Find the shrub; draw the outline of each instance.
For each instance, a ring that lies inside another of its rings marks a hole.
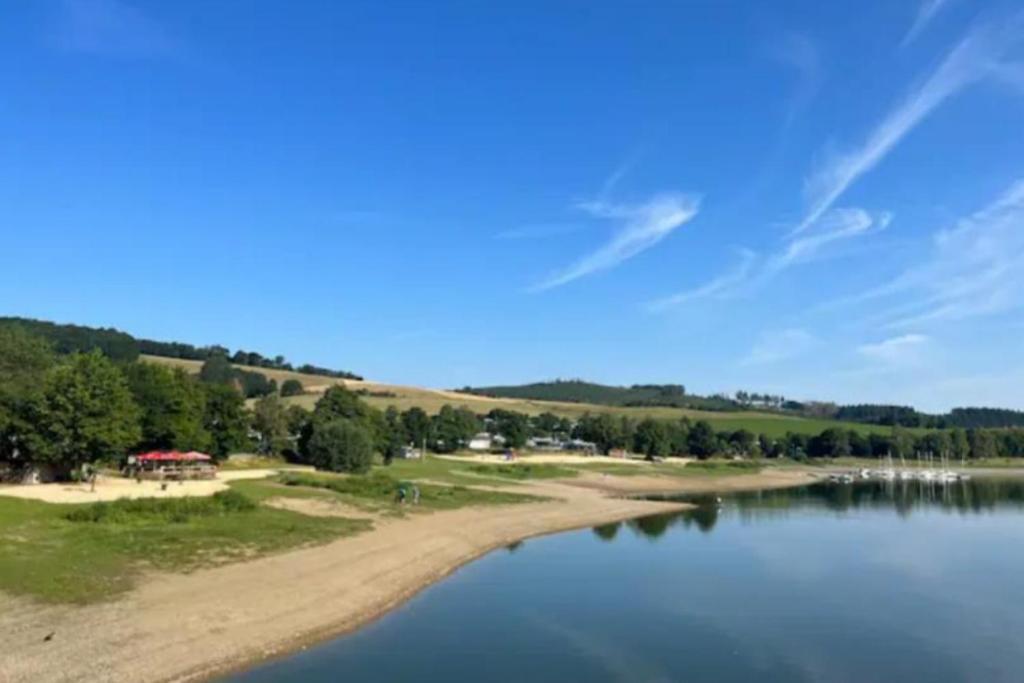
[[[304,394],[304,388],[301,382],[296,379],[288,379],[282,383],[280,391],[282,397],[296,396]]]
[[[65,515],[66,519],[73,522],[120,524],[136,521],[183,523],[195,517],[209,517],[246,512],[256,509],[256,503],[234,489],[216,493],[210,497],[201,497],[122,499],[110,502],[99,502],[73,509]]]

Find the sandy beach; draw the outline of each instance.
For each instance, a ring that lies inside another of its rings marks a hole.
[[[0,633],[4,633],[4,653],[0,660],[0,681],[7,683],[49,681],[94,681],[133,682],[202,680],[351,631],[390,610],[464,564],[492,550],[526,538],[677,509],[680,504],[629,499],[620,494],[644,491],[705,492],[791,486],[811,482],[815,476],[798,470],[731,476],[672,478],[653,476],[619,477],[589,473],[574,480],[542,481],[516,487],[551,499],[538,503],[445,511],[380,522],[373,531],[324,545],[187,574],[151,574],[135,589],[113,601],[83,607],[45,605],[0,594]]]

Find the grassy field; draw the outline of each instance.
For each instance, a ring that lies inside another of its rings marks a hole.
[[[84,505],[57,505],[0,496],[0,590],[52,602],[85,603],[105,599],[130,588],[142,570],[188,571],[318,543],[370,529],[368,521],[331,517],[313,517],[261,505],[195,510],[196,502],[182,503],[180,498]],[[238,482],[240,488],[252,488],[249,482]]]
[[[184,572],[325,542],[372,529],[371,520],[307,515],[264,505],[271,498],[296,498],[338,502],[377,513],[400,515],[411,508],[399,506],[394,500],[399,482],[425,478],[432,483],[419,483],[422,511],[451,509],[465,506],[534,502],[542,499],[516,493],[467,488],[466,484],[509,484],[509,480],[554,475],[556,470],[524,465],[524,471],[495,471],[493,477],[471,471],[472,464],[429,458],[421,462],[401,462],[388,467],[378,466],[370,476],[355,477],[292,471],[271,479],[232,481],[229,491],[206,498],[176,498],[127,500],[83,505],[60,505],[0,496],[0,590],[17,595],[26,595],[48,602],[87,603],[106,599],[131,588],[144,570]]]
[[[341,384],[355,391],[365,392],[364,399],[370,404],[382,409],[392,405],[402,411],[416,406],[434,415],[446,404],[465,406],[478,413],[486,413],[495,408],[502,408],[534,415],[547,412],[570,418],[577,418],[585,413],[623,415],[636,419],[651,417],[663,419],[677,419],[686,416],[693,420],[707,420],[719,431],[745,429],[779,438],[789,431],[807,434],[817,434],[830,427],[844,427],[864,434],[889,432],[887,427],[751,411],[718,412],[666,407],[622,407],[588,404],[515,399],[495,399],[448,391],[362,381],[344,380],[277,370],[258,369],[280,383],[287,379],[298,379],[310,393],[284,399],[286,403],[300,405],[308,409],[313,407],[323,391],[333,384]],[[182,368],[197,374],[202,362],[149,356],[144,356],[143,360]]]
[[[286,485],[307,488],[321,488],[336,493],[343,502],[366,508],[391,512],[445,510],[469,506],[539,502],[539,497],[509,492],[458,486],[416,483],[421,493],[418,507],[399,506],[395,500],[401,480],[396,478],[385,470],[377,470],[366,476],[342,476],[318,473],[291,473],[280,475],[276,480]]]

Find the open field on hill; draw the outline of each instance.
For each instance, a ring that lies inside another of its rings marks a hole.
[[[889,432],[889,427],[820,419],[812,419],[766,412],[748,411],[719,412],[665,407],[629,407],[505,398],[490,398],[450,391],[366,381],[346,380],[286,371],[238,366],[243,369],[259,371],[280,383],[290,378],[301,382],[308,394],[286,398],[285,402],[311,409],[324,391],[332,385],[340,384],[354,391],[364,392],[363,399],[380,410],[392,405],[402,411],[415,406],[431,414],[437,413],[443,405],[465,406],[477,413],[486,413],[495,408],[513,410],[532,415],[548,412],[564,417],[577,418],[585,413],[623,415],[637,420],[645,418],[676,419],[686,416],[693,420],[708,420],[719,431],[744,429],[778,438],[788,432],[817,434],[831,427],[844,427],[864,434]],[[186,369],[197,374],[202,364],[198,361],[149,356],[144,356],[143,360]]]

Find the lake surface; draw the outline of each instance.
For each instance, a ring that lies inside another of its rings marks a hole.
[[[237,683],[276,681],[739,681],[1024,681],[1024,485],[1008,481],[976,480],[942,487],[917,483],[828,485],[737,495],[687,514],[663,515],[533,540],[483,557],[361,631],[231,678]]]

